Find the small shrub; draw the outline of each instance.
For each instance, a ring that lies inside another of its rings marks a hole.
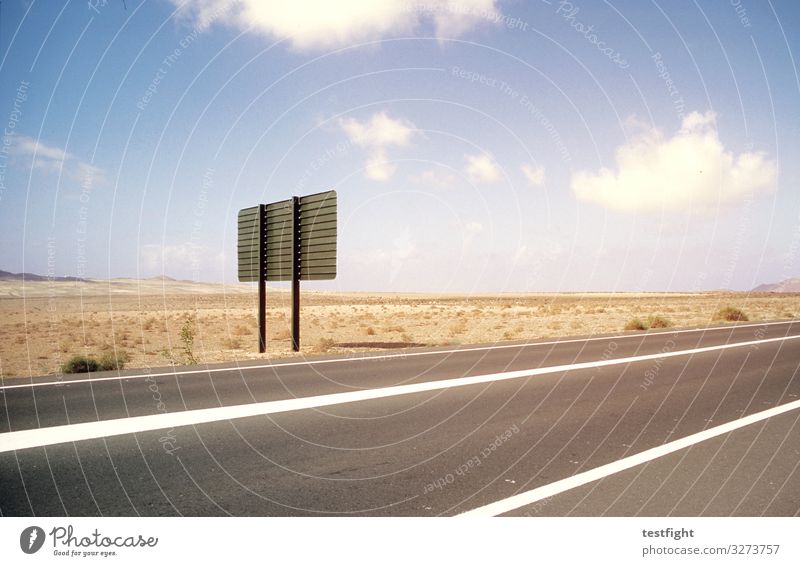
[[[732,306],[726,306],[717,311],[711,320],[718,321],[748,321],[749,319],[747,315],[740,309]]]
[[[180,339],[183,344],[183,351],[187,364],[193,365],[198,363],[193,352],[193,345],[196,331],[195,330],[195,326],[193,320],[187,318],[182,327],[180,334]]]
[[[316,346],[316,350],[319,352],[327,352],[331,350],[335,345],[335,341],[330,338],[320,338]]]
[[[67,374],[78,373],[85,373],[98,371],[99,365],[96,360],[88,356],[77,355],[72,357],[62,365],[62,371]]]
[[[646,330],[647,327],[640,319],[636,318],[632,319],[625,325],[624,330],[629,331],[635,330],[637,331]]]
[[[648,324],[650,328],[668,328],[674,325],[671,321],[661,316],[656,315],[648,318]]]
[[[100,358],[98,364],[98,369],[102,371],[120,370],[124,369],[125,364],[129,359],[127,352],[123,351],[116,352],[111,351],[103,354]]]
[[[370,326],[365,329],[365,334],[371,336],[376,334],[376,332],[374,328]]]

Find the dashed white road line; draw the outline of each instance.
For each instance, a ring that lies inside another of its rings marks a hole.
[[[495,516],[510,512],[536,502],[629,469],[702,442],[781,414],[800,409],[800,399],[714,427],[619,460],[575,475],[460,514],[461,517],[484,517]]]
[[[418,352],[327,359],[216,368],[210,368],[198,370],[178,370],[165,372],[149,373],[69,380],[31,382],[0,386],[0,391],[12,389],[87,383],[97,383],[105,381],[115,381],[154,377],[163,377],[230,372],[297,366],[309,366],[350,362],[371,361],[424,356],[453,354],[469,352],[521,348],[530,348],[563,344],[641,338],[652,336],[682,334],[778,325],[787,325],[797,323],[797,320],[785,321],[706,327],[649,334],[638,333],[558,340],[541,342],[508,344],[470,347],[446,350],[433,350]]]
[[[466,386],[576,370],[626,364],[656,359],[690,355],[799,339],[800,335],[773,338],[622,358],[561,365],[395,386],[373,389],[232,406],[183,411],[179,412],[108,420],[17,431],[0,434],[0,453],[36,447],[186,426],[328,406]]]

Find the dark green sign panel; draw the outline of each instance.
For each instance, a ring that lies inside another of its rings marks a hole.
[[[260,206],[241,209],[238,215],[238,244],[237,248],[238,258],[238,275],[239,281],[248,282],[254,282],[259,280],[260,257]]]
[[[302,197],[296,200],[290,199],[240,210],[238,217],[238,279],[244,282],[259,281],[259,274],[262,270],[266,281],[291,281],[293,276],[293,262],[297,262],[300,280],[328,280],[336,278],[337,230],[337,196],[335,190]]]
[[[300,280],[326,280],[335,279],[336,275],[337,233],[337,196],[335,190],[322,193],[301,197],[299,201],[298,217],[299,221],[299,236]]]
[[[258,282],[259,296],[258,305],[259,353],[266,351],[266,281],[292,281],[292,348],[298,352],[300,347],[300,280],[328,280],[336,278],[337,228],[337,196],[335,191],[325,192],[243,209],[238,212],[238,279],[244,282]]]

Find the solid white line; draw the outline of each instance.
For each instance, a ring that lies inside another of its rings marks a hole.
[[[495,516],[515,510],[538,501],[623,471],[716,437],[778,415],[800,408],[800,400],[797,400],[714,427],[599,467],[575,475],[460,514],[459,516],[471,516],[484,517]]]
[[[242,372],[251,370],[298,366],[309,366],[313,365],[415,357],[423,356],[453,354],[468,352],[509,349],[514,348],[528,348],[573,343],[648,337],[662,335],[670,335],[731,329],[793,324],[799,321],[788,321],[757,323],[744,325],[731,325],[659,332],[651,334],[633,333],[629,334],[559,340],[543,342],[508,344],[445,350],[438,350],[369,356],[340,358],[317,360],[219,368],[151,373],[70,380],[39,382],[0,386],[0,390],[86,383],[94,383],[152,377],[164,377],[225,372]]]
[[[172,413],[116,419],[17,431],[0,434],[0,453],[49,445],[186,426],[321,407],[451,388],[583,369],[625,364],[642,361],[694,354],[797,339],[800,335],[781,337],[678,351],[554,366],[396,386],[373,389],[232,406],[183,411]]]

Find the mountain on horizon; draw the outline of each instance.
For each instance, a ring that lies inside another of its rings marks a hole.
[[[786,279],[778,283],[770,283],[762,284],[752,289],[752,292],[763,292],[786,293],[791,293],[800,292],[800,277]]]
[[[49,277],[31,273],[16,273],[0,270],[0,281],[50,281],[48,280],[56,281],[79,282],[88,282],[88,280],[81,278],[72,276],[54,277]]]

